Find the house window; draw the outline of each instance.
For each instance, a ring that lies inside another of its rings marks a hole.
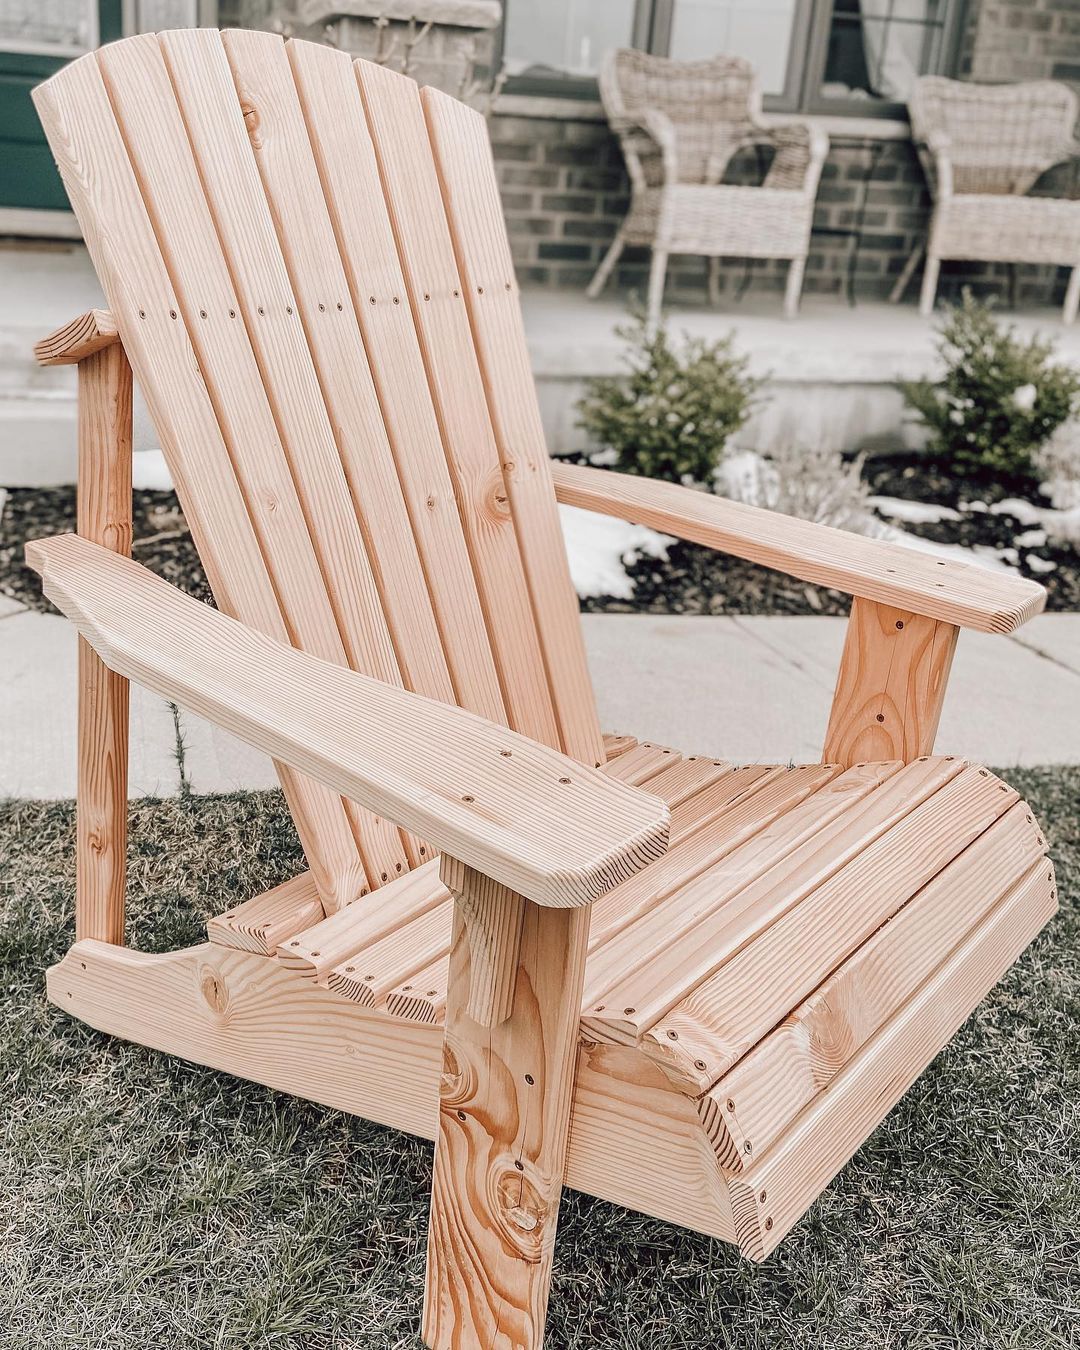
[[[780,110],[861,115],[901,115],[919,74],[954,72],[965,0],[545,0],[506,0],[502,46],[509,91],[596,98],[595,75],[606,50],[627,45],[684,60],[721,51],[747,58],[759,72],[766,107]]]

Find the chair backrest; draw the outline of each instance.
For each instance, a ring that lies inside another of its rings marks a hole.
[[[601,745],[484,119],[440,92],[328,48],[249,31],[188,30],[128,38],[73,62],[35,91],[36,104],[134,372],[144,393],[218,606],[246,623],[319,656],[492,718],[590,763],[601,761]],[[304,779],[289,774],[282,780],[327,908],[336,908],[430,857],[428,847]]]
[[[701,182],[717,175],[737,147],[754,134],[761,109],[760,85],[754,67],[743,58],[721,54],[700,61],[677,61],[631,49],[618,49],[607,56],[600,73],[600,94],[609,120],[616,131],[636,121],[646,110],[660,111],[672,121],[678,142],[679,176],[682,181]]]
[[[927,142],[935,131],[947,135],[955,191],[961,193],[1022,193],[1028,191],[1042,172],[1060,159],[1072,140],[1080,106],[1076,94],[1061,82],[1045,81],[1005,85],[984,85],[927,75],[917,81],[910,105],[911,124],[916,139]]]

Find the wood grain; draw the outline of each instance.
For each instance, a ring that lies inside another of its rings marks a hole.
[[[1045,608],[1046,591],[1037,583],[970,564],[939,559],[915,550],[735,502],[673,484],[556,461],[551,468],[559,502],[638,523],[783,572],[806,581],[959,626],[995,633],[1010,633]]]
[[[441,1066],[442,1026],[410,1025],[345,1001],[259,955],[206,944],[167,954],[147,954],[88,940],[78,944],[47,973],[48,994],[57,1007],[107,1033],[428,1139],[434,1139]],[[697,1127],[692,1103],[670,1088],[659,1071],[634,1052],[610,1056],[595,1051],[580,1056],[565,1181],[569,1186],[729,1241],[733,1240],[729,1201],[709,1146]]]
[[[34,344],[34,359],[43,366],[76,364],[109,346],[119,342],[118,328],[109,310],[93,309],[78,316]]]
[[[219,608],[284,643],[291,640],[248,508],[251,503],[272,523],[277,497],[269,490],[245,500],[206,383],[213,371],[199,365],[137,178],[98,65],[98,53],[76,59],[34,91],[33,98],[134,373],[145,397],[190,529]],[[368,882],[342,802],[316,783],[306,783],[286,769],[282,783],[311,868],[327,908],[335,909],[353,900]],[[202,191],[196,184],[190,196],[190,211],[197,211]],[[177,151],[177,173],[184,163],[182,142]],[[170,104],[164,101],[157,117],[168,118]],[[105,49],[113,54],[129,45],[117,43]],[[163,173],[167,182],[173,167],[170,163]],[[230,324],[227,309],[220,318]]]
[[[793,1123],[778,1142],[743,1175],[729,1180],[740,1250],[752,1260],[762,1260],[772,1251],[869,1134],[960,1027],[990,987],[1001,977],[1057,909],[1052,867],[1041,861],[1005,897],[855,1058]]]
[[[443,857],[439,874],[454,898],[455,910],[460,913],[469,950],[469,987],[464,1009],[465,1015],[480,1028],[498,1026],[511,1017],[521,956],[521,945],[527,900],[455,859]]]
[[[181,594],[138,565],[71,535],[28,545],[27,560],[42,573],[46,594],[74,621],[109,666],[229,730],[542,905],[582,905],[664,853],[670,813],[661,801],[463,710],[424,698],[275,642]]]
[[[1047,846],[1025,802],[1019,802],[939,873],[698,1101],[702,1117],[713,1138],[721,1166],[728,1172],[745,1171],[750,1159],[764,1154],[799,1113],[822,1091],[1014,884],[1039,861]]]
[[[685,996],[645,1032],[641,1046],[695,1096],[708,1089],[920,888],[985,831],[1016,799],[1016,792],[984,770],[967,768],[883,831],[868,832],[839,868],[819,856],[803,874],[793,873],[784,882],[789,897],[778,914],[746,944],[733,951],[702,932],[714,956],[727,955],[708,977],[695,983]],[[846,833],[839,829],[825,834],[826,847],[843,858]]]
[[[76,936],[123,944],[124,933],[128,776],[129,690],[127,679],[109,670],[89,644],[81,637],[78,644],[78,728],[76,857]],[[78,477],[77,528],[80,536],[122,556],[130,556],[132,537],[132,371],[121,346],[103,344],[80,360],[78,370]]]
[[[956,625],[856,597],[852,606],[825,742],[824,757],[845,765],[865,761],[896,759],[906,763],[932,753],[959,630]]]
[[[310,873],[305,872],[274,888],[210,918],[207,922],[207,936],[212,943],[270,956],[279,945],[322,921],[324,916],[322,902]]]

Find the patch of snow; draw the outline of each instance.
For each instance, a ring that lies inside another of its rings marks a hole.
[[[1057,563],[1049,559],[1045,559],[1038,555],[1034,554],[1029,554],[1026,560],[1026,564],[1030,570],[1038,574],[1047,574],[1057,569]]]
[[[988,505],[985,501],[979,500],[975,500],[970,502],[961,502],[960,507],[961,511],[973,513],[986,513],[989,509]]]
[[[954,509],[937,503],[921,502],[886,496],[872,496],[867,499],[869,505],[886,517],[913,524],[931,524],[946,520],[961,520],[961,513]]]
[[[1012,572],[1011,568],[998,555],[998,550],[988,548],[978,551],[961,545],[940,543],[909,533],[894,525],[873,517],[865,531],[867,536],[895,543],[942,558],[985,567],[990,570]]]
[[[132,488],[139,490],[172,490],[173,482],[162,452],[159,448],[135,452],[132,457]]]
[[[607,447],[589,455],[588,459],[591,466],[598,467],[610,467],[615,465],[618,461],[618,453],[613,447]]]
[[[1036,548],[1045,545],[1047,541],[1047,534],[1044,528],[1033,528],[1016,535],[1013,542],[1017,548]]]
[[[560,505],[559,509],[572,580],[580,598],[607,596],[627,600],[632,599],[633,587],[623,564],[642,556],[665,558],[672,539],[648,528],[571,506]]]
[[[998,515],[1012,515],[1023,525],[1028,526],[1040,524],[1043,510],[1024,499],[1016,498],[1006,498],[988,507],[991,514]]]

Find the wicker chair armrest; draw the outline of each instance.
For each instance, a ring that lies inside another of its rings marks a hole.
[[[830,143],[827,133],[817,124],[805,122],[787,122],[761,128],[761,135],[754,140],[773,145],[776,153],[762,186],[772,188],[798,188],[815,189],[828,153]]]
[[[612,120],[611,124],[619,138],[632,182],[635,188],[655,186],[658,176],[665,182],[676,182],[678,177],[678,151],[676,130],[670,118],[660,110],[646,109],[635,117],[623,116]]]
[[[928,180],[934,198],[939,199],[951,196],[954,192],[951,153],[951,142],[949,136],[943,130],[933,129],[924,136],[915,138],[914,143]]]

